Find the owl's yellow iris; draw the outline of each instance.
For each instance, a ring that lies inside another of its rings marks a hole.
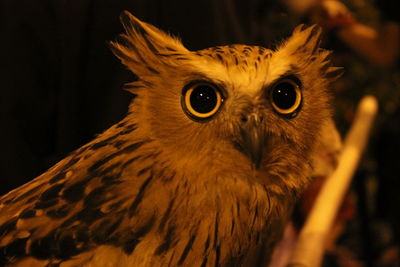
[[[183,100],[183,107],[186,113],[193,119],[198,120],[202,120],[210,118],[217,113],[221,106],[223,99],[220,92],[217,88],[212,85],[204,83],[200,83],[190,87],[184,91]]]
[[[302,101],[302,96],[300,88],[298,84],[290,79],[285,79],[280,81],[274,85],[271,91],[271,102],[274,109],[280,114],[284,115],[288,115],[292,114],[296,112],[300,106]]]

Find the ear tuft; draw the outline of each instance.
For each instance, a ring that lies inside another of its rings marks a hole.
[[[177,38],[171,36],[151,25],[141,21],[127,11],[125,11],[121,14],[120,19],[125,29],[125,33],[120,35],[116,41],[110,43],[113,53],[133,72],[140,77],[152,75],[158,75],[163,64],[166,64],[165,55],[169,53],[187,53],[188,51]]]
[[[312,66],[319,71],[320,75],[327,78],[328,80],[332,81],[340,77],[343,72],[343,68],[337,67],[332,67],[330,57],[331,52],[324,49],[320,48],[322,30],[319,26],[315,25],[310,26],[300,25],[294,29],[292,36],[288,38],[286,42],[281,45],[278,50],[288,56],[294,57],[297,62],[302,64],[303,67]]]
[[[319,47],[321,40],[321,28],[316,25],[306,27],[303,23],[295,28],[291,37],[287,41],[285,45],[287,49],[291,50],[291,54],[299,54],[314,55],[317,51]]]

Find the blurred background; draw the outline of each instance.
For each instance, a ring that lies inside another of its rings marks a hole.
[[[321,46],[334,51],[332,58],[335,65],[344,67],[345,73],[331,88],[334,99],[334,116],[339,133],[344,136],[352,122],[356,106],[363,95],[372,94],[379,100],[380,108],[377,121],[366,153],[338,216],[327,250],[323,266],[399,266],[400,207],[400,158],[398,154],[400,147],[400,80],[399,57],[400,45],[399,14],[395,0],[247,0],[205,0],[201,1],[123,0],[55,0],[27,1],[0,0],[0,77],[1,81],[0,108],[0,195],[5,193],[39,175],[70,152],[84,144],[124,117],[133,96],[123,89],[123,84],[136,79],[112,54],[107,42],[114,39],[123,31],[118,15],[124,10],[128,10],[137,17],[181,38],[185,46],[192,50],[233,43],[244,43],[272,48],[291,33],[294,27],[300,23],[320,25],[325,30]],[[300,202],[293,218],[293,235],[299,229],[323,180],[317,178]]]

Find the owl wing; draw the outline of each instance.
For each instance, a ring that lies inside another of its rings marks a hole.
[[[127,255],[132,252],[141,236],[145,235],[151,228],[153,218],[146,216],[135,216],[145,188],[152,179],[150,164],[151,154],[141,152],[141,148],[150,141],[136,139],[129,135],[137,127],[120,123],[90,143],[79,149],[37,178],[0,198],[0,265],[25,266],[46,266],[50,263],[68,262],[80,266],[86,262],[107,255],[108,263],[112,259],[119,261],[124,258],[118,255]],[[108,247],[107,253],[103,253],[104,247]]]

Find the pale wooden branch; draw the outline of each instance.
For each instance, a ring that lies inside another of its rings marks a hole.
[[[343,150],[339,158],[339,163],[337,168],[333,174],[327,179],[322,188],[307,219],[305,224],[301,231],[295,248],[290,259],[288,266],[309,267],[318,267],[321,263],[325,248],[325,240],[330,230],[343,199],[348,189],[365,147],[377,112],[378,107],[377,100],[371,96],[366,96],[360,101],[354,122],[345,139]]]

